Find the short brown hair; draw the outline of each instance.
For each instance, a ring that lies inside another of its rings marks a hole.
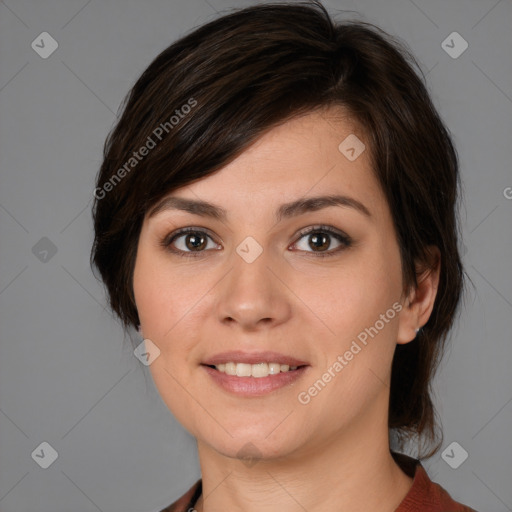
[[[464,273],[457,246],[458,230],[456,207],[459,185],[458,158],[450,137],[429,96],[418,64],[404,45],[372,24],[356,21],[335,23],[319,1],[271,4],[261,4],[237,10],[197,28],[160,53],[138,79],[125,100],[123,114],[105,141],[104,158],[98,175],[93,212],[95,236],[90,262],[98,269],[108,292],[110,305],[125,327],[138,326],[139,320],[134,299],[132,281],[139,234],[145,214],[158,201],[173,190],[207,176],[229,163],[267,130],[291,118],[323,107],[341,106],[360,124],[367,138],[374,171],[389,203],[400,249],[405,293],[417,284],[415,263],[430,265],[428,245],[438,246],[441,254],[441,274],[432,316],[413,342],[396,346],[392,367],[389,413],[389,426],[402,441],[414,435],[432,442],[438,435],[430,389],[431,380],[438,365],[448,333],[454,321],[464,283]],[[139,160],[133,153],[148,149],[151,141],[155,144]],[[440,441],[429,455],[439,450]]]

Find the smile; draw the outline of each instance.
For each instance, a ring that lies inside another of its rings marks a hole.
[[[262,378],[267,376],[296,370],[299,366],[290,366],[286,364],[282,364],[275,362],[269,363],[263,362],[255,364],[228,362],[224,364],[220,364],[213,366],[220,372],[228,375],[242,377],[249,377]]]

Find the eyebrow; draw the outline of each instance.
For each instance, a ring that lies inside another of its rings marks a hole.
[[[333,206],[346,207],[352,208],[362,214],[369,218],[373,217],[366,206],[357,200],[348,196],[340,195],[325,195],[315,197],[301,198],[293,202],[282,204],[278,209],[276,213],[276,218],[278,222],[285,218],[289,218],[310,212]],[[158,203],[149,213],[150,218],[163,211],[170,210],[179,210],[205,217],[209,217],[223,221],[227,220],[228,215],[226,210],[219,206],[205,201],[169,196]]]

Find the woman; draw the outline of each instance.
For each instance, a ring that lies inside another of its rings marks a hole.
[[[295,3],[258,5],[240,10],[204,25],[167,48],[146,69],[129,94],[121,118],[107,140],[95,192],[93,261],[106,285],[111,306],[127,328],[136,327],[144,340],[143,351],[159,394],[177,419],[197,440],[202,479],[165,511],[287,510],[469,511],[429,478],[419,460],[440,447],[429,386],[460,302],[464,274],[457,248],[458,165],[456,152],[407,51],[376,27],[361,23],[335,24],[319,2]],[[418,440],[418,460],[390,449],[393,438],[401,450],[410,439]]]

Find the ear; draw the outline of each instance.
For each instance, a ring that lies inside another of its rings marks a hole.
[[[428,246],[427,250],[430,256],[430,260],[428,268],[423,265],[416,265],[417,287],[411,291],[406,299],[399,317],[399,322],[397,344],[404,344],[414,340],[417,334],[417,330],[427,323],[432,311],[437,293],[439,281],[441,261],[440,256],[440,252],[437,246]]]

